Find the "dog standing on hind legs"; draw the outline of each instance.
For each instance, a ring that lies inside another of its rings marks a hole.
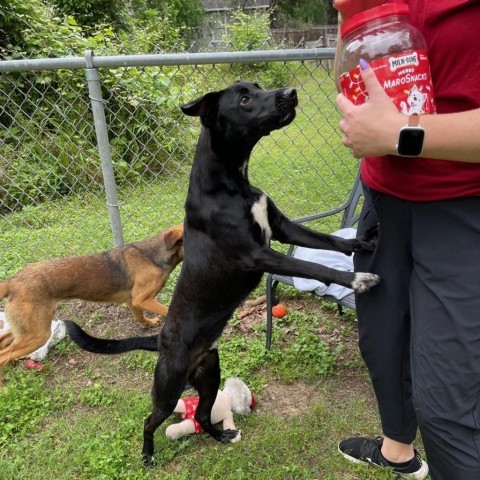
[[[60,258],[31,264],[22,269],[10,279],[0,283],[0,299],[6,298],[5,316],[11,328],[0,335],[0,368],[8,362],[31,353],[46,343],[51,335],[51,324],[57,304],[62,301],[72,299],[101,302],[127,303],[135,319],[144,325],[153,327],[159,325],[160,319],[147,319],[144,315],[144,311],[166,316],[169,309],[154,298],[164,286],[170,274],[183,258],[183,225],[179,224],[169,228],[150,238],[98,254]]]
[[[293,122],[298,101],[296,91],[292,88],[264,91],[256,83],[238,82],[223,90],[209,93],[183,106],[182,110],[187,115],[201,117],[202,128],[190,176],[189,189],[185,206],[184,260],[165,323],[159,335],[118,340],[107,340],[91,337],[73,322],[67,322],[67,329],[74,342],[88,351],[107,354],[126,352],[134,349],[159,350],[159,358],[155,369],[152,393],[153,409],[144,424],[143,461],[151,466],[154,452],[153,433],[172,413],[187,382],[197,389],[200,399],[195,418],[206,432],[218,441],[226,443],[233,441],[238,432],[234,430],[219,430],[212,425],[210,415],[220,383],[220,366],[216,343],[234,310],[259,283],[264,272],[317,279],[327,284],[335,283],[349,287],[360,293],[377,284],[380,278],[373,274],[340,271],[280,254],[269,247],[271,239],[307,247],[334,250],[349,254],[362,249],[373,250],[374,244],[358,239],[348,240],[314,231],[285,217],[264,193],[250,184],[248,178],[248,160],[253,149],[260,138]]]

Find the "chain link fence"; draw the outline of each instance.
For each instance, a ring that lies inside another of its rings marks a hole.
[[[263,88],[296,87],[299,98],[298,116],[291,125],[261,140],[254,150],[250,165],[250,181],[267,193],[289,217],[298,218],[338,207],[346,201],[359,165],[341,144],[337,125],[340,118],[335,106],[336,91],[331,72],[332,48],[286,49],[245,52],[204,52],[154,55],[94,56],[88,51],[84,57],[0,61],[0,87],[3,93],[0,117],[0,278],[7,278],[28,263],[54,257],[97,252],[146,237],[182,220],[189,173],[200,126],[198,120],[183,115],[179,106],[210,91],[223,88],[238,79],[258,82]]]

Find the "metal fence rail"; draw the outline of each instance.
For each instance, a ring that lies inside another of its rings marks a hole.
[[[149,55],[95,56],[89,51],[82,57],[29,59],[0,62],[0,87],[4,95],[0,109],[0,279],[9,276],[27,263],[57,256],[91,253],[145,237],[182,220],[189,171],[199,127],[198,121],[182,115],[178,106],[209,91],[222,88],[239,78],[257,82],[267,89],[287,85],[297,87],[300,101],[298,117],[292,125],[262,140],[254,151],[250,171],[251,181],[266,191],[290,217],[299,217],[337,207],[345,201],[358,167],[340,143],[337,126],[339,117],[334,104],[336,92],[330,71],[334,50],[330,48],[236,52],[217,52]]]

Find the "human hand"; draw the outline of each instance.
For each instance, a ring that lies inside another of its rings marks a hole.
[[[388,0],[333,0],[333,7],[338,10],[341,16],[344,21],[356,14],[368,9],[375,7],[384,3],[388,3]]]
[[[342,143],[350,149],[354,157],[359,158],[367,156],[382,156],[390,154],[396,154],[396,145],[400,128],[407,124],[406,116],[400,113],[388,95],[387,95],[372,69],[365,60],[360,59],[360,69],[362,78],[369,96],[367,101],[361,105],[356,106],[342,93],[338,94],[336,100],[337,105],[343,115],[343,119],[339,123],[339,128],[343,134]]]

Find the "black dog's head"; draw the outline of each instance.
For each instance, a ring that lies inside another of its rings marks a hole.
[[[214,134],[220,134],[226,142],[255,142],[263,136],[292,122],[295,117],[295,108],[298,103],[296,89],[290,88],[271,90],[263,90],[258,84],[240,81],[221,91],[208,93],[202,97],[181,107],[185,114],[191,116],[199,116],[203,125]]]

